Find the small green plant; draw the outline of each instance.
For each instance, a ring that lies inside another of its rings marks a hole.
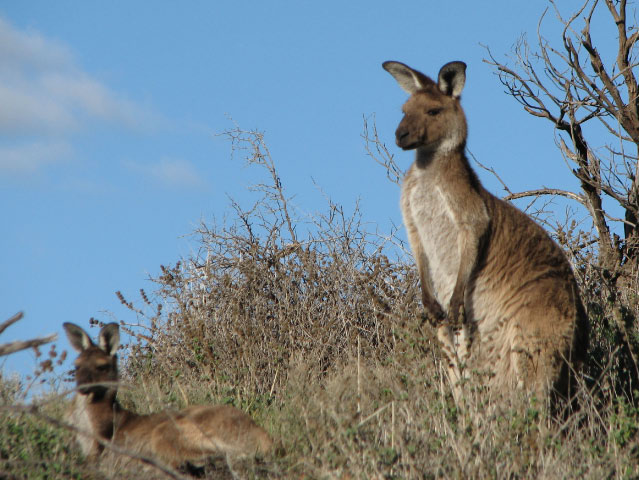
[[[81,455],[74,447],[71,433],[65,429],[51,423],[37,412],[16,408],[24,387],[18,383],[4,380],[0,377],[0,437],[0,478],[22,479],[55,478],[82,479],[101,478],[92,467],[87,468]],[[46,397],[38,400],[44,403],[44,416],[59,417],[64,401],[54,395],[49,403]]]

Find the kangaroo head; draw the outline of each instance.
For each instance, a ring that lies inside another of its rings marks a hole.
[[[396,61],[383,62],[383,68],[391,74],[405,91],[411,95],[403,107],[404,116],[396,131],[396,143],[401,149],[408,150],[419,148],[431,152],[442,152],[451,151],[464,146],[466,138],[466,120],[459,99],[464,86],[466,64],[458,61],[448,63],[440,69],[437,83],[422,73]]]
[[[118,378],[116,351],[119,345],[119,328],[117,323],[111,323],[104,326],[101,330],[98,337],[98,345],[94,344],[86,332],[80,327],[72,323],[64,323],[64,328],[71,345],[80,354],[74,363],[76,368],[75,377],[79,392],[86,395],[91,393],[101,396],[114,387],[107,385],[98,385],[102,382],[116,382]],[[90,384],[98,384],[84,387]]]

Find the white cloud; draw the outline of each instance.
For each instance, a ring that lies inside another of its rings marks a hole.
[[[79,129],[89,121],[101,120],[121,125],[127,128],[146,128],[155,121],[151,113],[122,97],[83,71],[76,65],[69,49],[54,40],[48,39],[37,33],[17,30],[0,16],[0,106],[0,135],[67,133]]]
[[[72,153],[72,149],[69,144],[61,141],[54,141],[50,142],[39,142],[15,146],[4,146],[0,147],[0,172],[24,174],[30,174],[38,171],[47,166],[65,161],[69,159]]]
[[[67,131],[76,127],[77,121],[74,114],[66,106],[50,98],[40,98],[27,89],[7,86],[0,78],[0,117],[0,135],[14,134],[36,134]]]
[[[136,172],[147,178],[164,186],[175,188],[201,188],[205,186],[205,182],[195,168],[192,163],[182,159],[173,159],[165,158],[156,163],[149,164],[136,162],[125,162],[125,166],[132,171]]]
[[[5,71],[17,67],[20,71],[29,70],[45,70],[49,68],[57,68],[72,67],[73,63],[72,56],[69,50],[60,44],[46,39],[37,33],[33,32],[22,32],[11,27],[7,21],[0,17],[0,57],[3,61],[0,68]]]

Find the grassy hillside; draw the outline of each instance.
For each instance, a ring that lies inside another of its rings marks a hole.
[[[300,218],[291,207],[260,135],[238,132],[233,141],[252,152],[249,161],[265,170],[267,181],[258,188],[258,203],[245,211],[234,204],[235,218],[225,225],[202,224],[193,235],[200,247],[198,254],[162,269],[155,291],[132,300],[121,294],[123,326],[134,338],[121,354],[123,381],[119,399],[128,407],[144,413],[199,403],[230,403],[248,412],[277,439],[280,447],[274,455],[254,461],[213,460],[198,474],[209,478],[639,478],[639,420],[636,358],[638,342],[636,283],[623,292],[612,291],[604,275],[596,268],[596,254],[571,248],[585,236],[574,228],[558,229],[557,238],[573,260],[591,324],[590,356],[581,381],[578,410],[565,418],[549,418],[536,398],[520,398],[504,405],[489,396],[479,375],[470,376],[463,405],[454,405],[431,327],[422,323],[416,271],[397,239],[368,232],[357,210],[350,214],[334,203],[311,218]],[[21,409],[21,386],[5,379],[0,385],[0,478],[130,478],[133,474],[125,468],[103,472],[82,458],[71,442],[69,432],[57,423],[68,398],[55,396],[33,400],[42,408]]]

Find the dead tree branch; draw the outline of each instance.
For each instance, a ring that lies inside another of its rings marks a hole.
[[[558,144],[580,185],[580,193],[541,188],[506,197],[513,198],[535,195],[560,195],[578,202],[585,207],[592,221],[598,240],[598,263],[606,270],[627,275],[639,266],[639,158],[639,88],[633,69],[637,64],[638,25],[628,24],[626,0],[587,0],[570,16],[563,16],[556,1],[550,0],[551,8],[562,27],[561,37],[554,47],[542,32],[547,12],[542,15],[537,29],[537,44],[533,48],[523,36],[514,47],[511,66],[498,61],[488,48],[485,62],[493,66],[506,90],[530,115],[549,120],[559,135]],[[592,35],[594,22],[612,22],[619,35],[615,55],[604,55]],[[624,212],[622,219],[605,211],[603,196],[611,198]],[[624,238],[621,243],[616,240],[615,228],[623,228]],[[608,141],[600,142],[607,135]]]
[[[15,341],[1,345],[0,346],[0,356],[4,356],[23,350],[39,346],[57,340],[57,334],[48,335],[50,336],[37,338],[25,341]],[[0,334],[7,328],[18,321],[23,318],[23,312],[19,312],[0,325]]]

